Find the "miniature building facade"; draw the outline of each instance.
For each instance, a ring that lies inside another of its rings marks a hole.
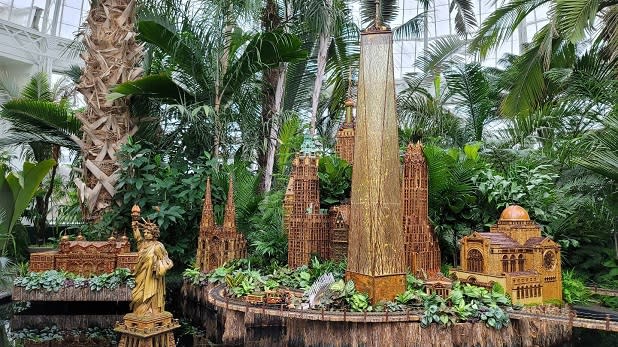
[[[354,101],[349,98],[345,102],[345,108],[346,112],[345,119],[336,134],[336,145],[335,150],[337,154],[351,165],[353,165],[354,159],[354,148],[355,128],[355,124],[353,118],[353,113]]]
[[[288,236],[288,264],[292,269],[309,263],[312,255],[317,255],[323,258],[329,258],[329,231],[328,214],[320,209],[318,167],[319,159],[313,150],[305,150],[301,154],[297,154],[292,163],[292,173],[288,185],[284,201],[284,226]]]
[[[538,304],[548,301],[562,301],[562,288],[560,246],[549,238],[541,236],[541,228],[529,218],[527,211],[518,205],[510,205],[503,211],[497,223],[490,227],[490,232],[476,232],[462,239],[460,252],[461,266],[451,272],[456,278],[463,282],[489,287],[498,282],[511,297],[514,303],[525,304]]]
[[[429,223],[428,214],[428,172],[427,163],[423,154],[421,143],[409,144],[404,155],[402,171],[402,208],[404,236],[404,253],[406,266],[414,276],[421,278],[428,278],[426,277],[440,273],[440,250],[437,238]]]
[[[335,261],[342,261],[347,258],[348,246],[349,230],[350,204],[342,204],[344,205],[333,206],[330,210],[330,219],[329,223],[330,227],[330,248],[329,252],[330,258]]]
[[[316,209],[319,203],[318,157],[313,154],[301,153],[294,159],[292,172],[284,198],[284,228],[288,235],[288,265],[293,268],[308,264],[312,254],[321,256],[322,258],[340,261],[347,257],[349,232],[350,204],[332,206],[327,217]],[[409,144],[405,154],[402,170],[401,199],[404,236],[404,253],[406,268],[418,278],[428,279],[440,272],[440,252],[438,240],[429,223],[428,214],[428,167],[422,151],[422,144]]]
[[[52,251],[30,254],[29,271],[34,272],[40,272],[50,270],[57,270],[70,272],[83,276],[99,275],[100,274],[113,272],[117,268],[129,268],[132,272],[137,261],[137,253],[130,251],[130,244],[126,236],[121,237],[119,242],[113,236],[107,241],[87,241],[80,235],[76,241],[69,241],[68,237],[63,237],[60,242],[58,251]]]
[[[208,178],[206,186],[205,197],[200,225],[200,229],[198,238],[197,265],[202,272],[209,272],[221,266],[230,260],[244,258],[247,254],[246,240],[243,234],[237,231],[232,179],[230,178],[224,217],[224,222],[222,226],[216,225],[214,217],[214,211],[212,201],[210,177]]]

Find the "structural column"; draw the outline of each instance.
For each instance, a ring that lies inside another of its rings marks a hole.
[[[354,280],[358,290],[369,294],[373,303],[385,300],[391,300],[399,293],[405,291],[404,239],[403,235],[400,187],[400,172],[397,119],[396,115],[392,49],[392,32],[376,26],[365,30],[361,36],[361,45],[355,144],[354,149],[354,167],[352,181],[351,214],[349,238],[347,278]]]

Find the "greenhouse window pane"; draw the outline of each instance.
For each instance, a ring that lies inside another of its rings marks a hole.
[[[66,38],[70,38],[70,39],[74,38],[77,32],[77,26],[74,26],[65,24],[61,24],[59,36]]]
[[[63,12],[62,23],[74,26],[79,26],[80,22],[81,13],[79,9],[75,9],[70,7],[65,6]]]
[[[85,0],[64,0],[65,7],[66,6],[70,6],[76,8],[81,9],[82,6]]]

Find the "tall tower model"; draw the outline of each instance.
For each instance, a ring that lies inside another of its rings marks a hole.
[[[345,118],[344,122],[340,127],[336,135],[336,145],[335,150],[337,154],[351,165],[353,165],[354,157],[354,148],[355,126],[353,116],[353,107],[355,106],[354,101],[349,97],[345,102]]]
[[[392,32],[381,25],[378,17],[374,25],[361,33],[361,44],[355,143],[354,148],[354,167],[352,181],[351,210],[346,277],[354,281],[359,291],[368,293],[374,303],[385,300],[392,300],[399,293],[405,291],[404,240],[402,226],[401,195],[400,190],[400,168],[398,150],[398,129],[395,105],[395,94],[393,68],[393,53]]]
[[[422,151],[422,144],[409,144],[404,155],[402,187],[402,198],[405,266],[410,269],[411,273],[418,277],[426,277],[440,272],[440,251],[437,239],[428,221],[428,170],[426,161]]]
[[[210,178],[207,179],[206,189],[199,234],[198,239],[198,247],[196,260],[197,264],[201,271],[208,272],[213,270],[228,261],[246,257],[247,253],[246,246],[246,240],[243,234],[238,232],[236,228],[234,199],[233,194],[233,182],[230,176],[223,226],[219,226],[215,224],[214,213],[211,194],[211,187]]]
[[[313,253],[325,258],[329,256],[328,214],[320,210],[319,184],[318,171],[319,158],[311,137],[306,135],[301,149],[301,153],[296,155],[293,161],[291,176],[284,201],[285,214],[284,219],[284,225],[288,233],[288,264],[291,269],[308,264]]]
[[[211,182],[209,176],[207,180],[205,192],[205,196],[203,206],[198,238],[198,243],[196,259],[197,264],[196,265],[200,270],[206,272],[207,270],[207,258],[205,254],[207,246],[207,235],[216,228],[211,195]]]

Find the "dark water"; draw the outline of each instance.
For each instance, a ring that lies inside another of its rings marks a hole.
[[[127,303],[71,303],[45,303],[33,304],[29,307],[19,304],[9,303],[0,304],[0,347],[63,346],[94,346],[99,347],[114,346],[118,345],[119,335],[113,331],[114,322],[130,310]],[[199,319],[192,322],[180,314],[182,304],[177,290],[173,290],[168,297],[169,301],[166,306],[181,322],[181,327],[175,331],[177,347],[222,346],[216,339],[221,333],[221,327],[211,321],[204,323]],[[572,340],[561,347],[618,347],[618,333],[610,333],[594,330],[574,328]],[[281,334],[281,330],[267,327],[256,327],[250,335],[255,339],[251,345],[274,346],[273,342],[279,340],[274,336]],[[202,312],[198,315],[203,317],[208,308],[194,308]],[[264,345],[258,341],[270,341]],[[184,311],[187,312],[185,303]]]

